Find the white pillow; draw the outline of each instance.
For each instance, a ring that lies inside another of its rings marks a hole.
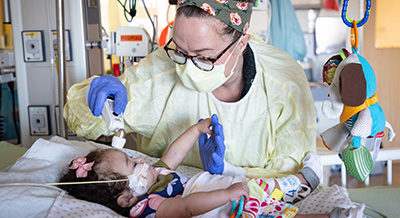
[[[0,183],[19,183],[23,182],[34,183],[42,183],[57,182],[62,174],[66,171],[71,161],[76,157],[83,156],[96,149],[103,149],[109,146],[98,144],[92,142],[68,141],[62,138],[55,136],[49,140],[39,139],[33,144],[23,156],[18,159],[14,165],[9,168],[6,172],[0,172]]]

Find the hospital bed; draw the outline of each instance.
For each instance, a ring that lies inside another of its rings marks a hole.
[[[91,150],[109,148],[109,146],[88,141],[72,141],[55,136],[48,140],[39,139],[28,149],[20,148],[5,142],[0,142],[0,157],[19,157],[15,163],[0,172],[0,217],[122,217],[110,209],[101,205],[76,199],[70,196],[64,191],[54,186],[44,185],[44,183],[57,182],[73,158],[86,155]],[[398,217],[397,210],[400,199],[400,187],[387,186],[371,187],[356,189],[347,189],[343,186],[336,185],[329,187],[321,185],[318,191],[313,193],[299,204],[300,211],[308,211],[301,209],[307,207],[308,203],[325,198],[328,209],[330,201],[334,200],[344,207],[350,206],[356,202],[364,202],[371,208],[365,210],[365,214],[371,217]],[[389,162],[400,159],[400,149],[394,149],[390,151],[382,150],[378,158]],[[339,158],[335,159],[336,154],[320,151],[323,166],[341,164]],[[190,177],[203,170],[196,168],[182,165],[176,170]],[[150,157],[131,149],[122,149],[129,155],[136,157],[141,156],[150,163],[154,163],[159,159]],[[3,162],[12,163],[11,159],[1,158],[0,166],[4,166]],[[386,155],[387,152],[394,155]],[[374,212],[375,209],[380,213]]]

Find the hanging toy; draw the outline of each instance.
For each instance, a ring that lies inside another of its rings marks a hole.
[[[349,174],[360,181],[364,181],[370,173],[376,160],[385,127],[389,128],[388,139],[390,142],[396,136],[390,124],[386,121],[384,113],[378,102],[378,97],[376,93],[376,80],[374,72],[368,61],[358,54],[358,28],[365,24],[368,20],[371,4],[370,0],[366,0],[366,11],[362,20],[358,21],[351,21],[347,16],[347,10],[348,0],[344,0],[342,12],[342,19],[345,24],[351,28],[351,36],[352,54],[345,49],[340,50],[338,55],[332,57],[323,65],[323,74],[324,82],[330,85],[328,93],[330,100],[323,102],[322,111],[325,116],[332,119],[336,118],[340,116],[340,123],[332,127],[321,134],[322,141],[328,149],[338,152]],[[366,139],[370,137],[374,137],[375,141],[372,153],[365,147]]]

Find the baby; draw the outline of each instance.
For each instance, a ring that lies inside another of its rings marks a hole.
[[[246,199],[243,209],[243,216],[248,218],[261,216],[270,217],[301,217],[306,215],[297,214],[298,210],[295,206],[280,201],[279,190],[283,184],[290,182],[296,176],[301,179],[300,189],[305,185],[309,185],[302,175],[293,175],[277,179],[247,179],[241,169],[230,165],[226,165],[228,175],[211,175],[207,172],[198,174],[189,180],[187,177],[174,171],[183,160],[191,149],[200,135],[208,134],[212,138],[218,135],[223,137],[222,127],[218,122],[217,116],[213,114],[213,119],[205,119],[192,126],[174,141],[159,161],[151,166],[141,158],[133,159],[118,149],[109,149],[92,152],[85,157],[75,159],[70,166],[68,174],[62,178],[60,182],[83,181],[98,181],[121,180],[117,182],[87,184],[65,185],[61,187],[77,198],[102,204],[125,216],[136,217],[146,217],[150,215],[157,217],[190,217],[200,215],[204,217],[228,217],[232,212],[231,202],[236,202],[239,197],[244,195]],[[363,205],[356,208],[350,208],[349,210],[337,209],[332,211],[338,215],[333,217],[345,217],[345,212],[352,215],[348,217],[362,217]],[[316,154],[309,154],[302,163],[310,171],[317,171],[320,166],[309,164],[318,160]],[[316,217],[330,217],[330,214],[315,214]],[[210,130],[211,125],[214,132]]]
[[[72,162],[66,175],[62,177],[60,182],[83,181],[98,181],[121,180],[120,182],[66,185],[59,186],[64,189],[77,198],[102,204],[125,216],[136,217],[146,217],[152,214],[156,217],[190,217],[202,214],[219,207],[231,201],[236,201],[239,197],[244,196],[249,200],[249,190],[247,184],[241,182],[233,184],[226,188],[207,192],[201,192],[190,194],[184,198],[180,197],[189,178],[174,171],[186,156],[201,133],[214,134],[210,129],[211,123],[211,119],[205,119],[191,127],[174,142],[160,160],[151,166],[141,158],[131,158],[122,151],[115,149],[108,149],[100,151],[94,151],[90,153],[85,157],[79,157]]]

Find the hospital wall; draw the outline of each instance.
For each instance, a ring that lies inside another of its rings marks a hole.
[[[378,1],[372,1],[371,15],[368,21],[364,27],[364,38],[363,45],[364,49],[363,53],[364,57],[368,60],[375,72],[377,81],[377,93],[379,97],[379,103],[385,112],[386,120],[390,122],[394,130],[397,134],[397,136],[392,142],[388,142],[385,138],[383,141],[383,147],[400,147],[400,114],[399,110],[400,106],[400,85],[399,87],[400,79],[400,48],[376,48],[376,32],[378,31],[376,28],[376,14],[377,4],[391,4],[389,0],[380,0]],[[400,21],[400,14],[392,14],[391,19],[394,25],[398,25]],[[397,35],[396,37],[400,39]],[[385,131],[386,135],[387,131]]]

